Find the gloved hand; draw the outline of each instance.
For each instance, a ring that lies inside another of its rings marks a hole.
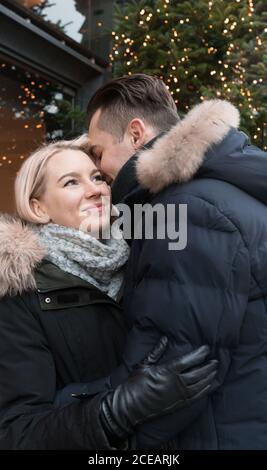
[[[158,344],[142,363],[133,371],[126,381],[116,387],[114,391],[108,392],[102,400],[100,414],[101,421],[106,434],[111,444],[115,445],[125,439],[134,432],[134,427],[139,424],[152,418],[175,411],[190,404],[204,395],[209,388],[216,374],[218,362],[217,360],[206,360],[211,349],[207,346],[203,346],[182,357],[162,365],[155,365],[165,351],[168,341],[166,337],[162,337]]]

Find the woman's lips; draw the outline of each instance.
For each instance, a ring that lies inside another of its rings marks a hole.
[[[102,212],[103,208],[103,204],[102,203],[98,203],[100,204],[97,204],[89,206],[82,210],[82,212],[86,212],[95,211]]]

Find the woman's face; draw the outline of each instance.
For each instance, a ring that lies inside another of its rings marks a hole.
[[[42,196],[38,199],[32,199],[32,207],[38,215],[56,224],[77,229],[81,229],[86,230],[93,234],[99,234],[100,230],[106,227],[110,221],[110,188],[104,181],[100,172],[89,157],[83,151],[67,149],[61,151],[54,155],[48,160],[45,172],[45,190]]]

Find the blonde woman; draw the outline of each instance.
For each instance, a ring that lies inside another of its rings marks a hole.
[[[204,346],[184,357],[162,366],[156,364],[166,347],[166,338],[162,338],[143,364],[133,370],[128,378],[111,390],[101,378],[109,375],[120,362],[124,346],[127,328],[121,309],[116,301],[121,289],[124,268],[129,250],[126,242],[121,239],[102,240],[96,237],[110,222],[109,188],[90,157],[88,139],[84,136],[73,141],[64,141],[44,146],[29,157],[17,175],[15,193],[18,217],[0,216],[0,449],[109,449],[128,446],[135,427],[153,416],[159,416],[186,405],[206,391],[214,376],[215,361],[206,361],[209,350]],[[75,400],[58,408],[55,403],[57,395],[64,390],[82,397],[83,386],[87,392],[84,400]],[[90,231],[79,230],[85,224]],[[94,388],[90,397],[90,382]]]

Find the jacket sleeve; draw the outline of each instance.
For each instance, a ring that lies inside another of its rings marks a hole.
[[[74,402],[60,409],[56,409],[53,404],[56,388],[56,372],[53,357],[38,321],[29,309],[26,295],[14,297],[6,297],[0,301],[0,449],[36,449],[40,450],[53,449],[111,449],[100,423],[99,414],[99,408],[102,394],[98,394],[90,400]]]
[[[129,336],[124,355],[124,362],[130,366],[140,360],[140,354],[144,356],[162,333],[168,335],[170,347],[162,362],[181,356],[203,344],[211,345],[212,357],[219,359],[219,370],[211,390],[211,394],[218,390],[225,380],[231,363],[232,353],[238,344],[240,331],[247,306],[250,278],[250,264],[248,251],[239,231],[233,222],[209,202],[193,195],[179,194],[167,202],[175,204],[176,230],[179,224],[179,204],[187,204],[187,243],[183,250],[169,250],[170,239],[148,239],[135,244],[139,252],[132,251],[127,278],[128,287],[125,294],[125,310],[134,320],[134,327]],[[210,399],[208,396],[174,414],[143,424],[137,436],[137,447],[146,448],[155,447],[175,437],[192,423],[206,408]]]

